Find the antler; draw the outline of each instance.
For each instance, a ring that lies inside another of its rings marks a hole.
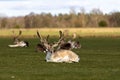
[[[50,46],[48,42],[49,36],[49,35],[45,38],[47,39],[43,39],[41,35],[40,36],[39,31],[37,31],[37,34],[40,39],[40,43],[46,47],[47,50]]]
[[[40,34],[39,35],[39,31],[37,31],[37,34],[40,39],[42,38]]]
[[[20,30],[18,35],[15,37],[18,38],[22,33],[22,31]]]
[[[39,33],[39,31],[37,31],[37,34],[40,39],[40,42],[43,43],[44,43],[44,41]]]
[[[64,34],[63,35],[62,31],[59,31],[60,39],[62,38]]]
[[[22,33],[22,31],[20,30],[18,35],[16,37],[14,30],[11,32],[14,34],[13,41],[14,39],[14,43],[20,42],[19,41],[18,37],[19,39],[19,37]]]
[[[43,39],[41,35],[40,36],[39,31],[37,31],[37,34],[40,39],[40,42],[43,43],[48,43],[49,35],[47,35],[46,39]]]
[[[64,42],[64,33],[63,35],[62,31],[59,31],[59,35],[60,35],[59,39],[55,44],[54,43],[52,47],[57,47],[58,45],[58,48],[61,44],[62,43]]]

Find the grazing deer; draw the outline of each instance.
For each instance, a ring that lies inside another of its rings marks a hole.
[[[61,49],[61,47],[59,46],[63,46],[60,44],[64,44],[63,38],[64,39],[61,30],[60,33],[60,38],[56,43],[52,44],[49,43],[48,40],[44,39],[42,38],[38,31],[37,30],[37,34],[40,39],[40,45],[39,43],[40,47],[39,45],[40,50],[41,50],[45,51],[46,55],[46,61],[49,62],[65,62],[70,63],[75,62],[79,62],[80,59],[78,55],[72,51],[68,49]],[[60,47],[59,49],[57,48],[56,50],[56,47]],[[48,39],[48,37],[46,38]],[[69,47],[71,47],[70,45]]]
[[[29,45],[30,44],[26,41],[23,41],[19,39],[19,38],[22,33],[22,31],[20,30],[18,35],[16,37],[14,31],[13,32],[14,36],[13,40],[14,42],[13,43],[15,44],[9,45],[7,46],[12,47],[28,47]]]

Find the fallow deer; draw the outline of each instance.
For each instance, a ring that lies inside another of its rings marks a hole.
[[[56,43],[52,44],[49,43],[48,40],[42,38],[40,34],[39,33],[38,31],[37,34],[40,39],[40,46],[39,46],[41,49],[42,51],[43,49],[46,54],[46,58],[45,58],[47,62],[65,62],[70,63],[75,62],[79,62],[80,59],[78,55],[72,51],[68,49],[63,49],[59,48],[58,50],[58,47],[62,46],[61,43],[63,44],[64,44],[63,38],[64,39],[62,34],[61,33],[63,32],[60,31],[60,38]],[[71,47],[70,45],[69,47]],[[56,48],[57,46],[57,50]],[[63,40],[63,43],[62,42]]]
[[[64,33],[61,31],[59,31],[60,36],[61,40],[60,42],[61,42],[58,48],[59,49],[66,49],[67,50],[76,49],[80,48],[79,49],[81,48],[81,43],[80,45],[79,41],[75,41],[76,36],[75,32],[74,35],[73,33],[72,40],[65,41],[64,39],[65,37],[64,38]],[[62,37],[62,38],[61,39],[61,37]]]
[[[26,41],[20,40],[19,38],[22,33],[22,31],[20,30],[18,35],[16,37],[14,31],[13,32],[14,35],[13,40],[13,44],[11,45],[7,45],[10,47],[28,47],[29,45],[30,44]]]

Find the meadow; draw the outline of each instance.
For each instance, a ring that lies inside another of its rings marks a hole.
[[[116,80],[120,79],[120,55],[120,38],[97,38],[93,37],[91,38],[85,38],[77,39],[81,42],[82,48],[80,49],[74,50],[80,57],[81,59],[79,63],[71,63],[73,64],[67,63],[47,63],[45,60],[45,54],[40,52],[35,52],[35,48],[36,44],[40,41],[36,38],[35,40],[34,38],[26,39],[27,40],[31,43],[30,46],[31,47],[21,48],[10,48],[9,49],[8,44],[12,43],[10,38],[0,38],[0,80],[67,80],[65,79],[74,80]]]
[[[82,48],[80,49],[75,50],[75,48],[73,51],[80,56],[80,62],[78,63],[47,63],[45,60],[45,54],[41,52],[36,52],[35,49],[36,44],[40,41],[39,40],[37,37],[25,38],[24,36],[24,39],[30,42],[30,47],[22,48],[9,48],[8,45],[13,43],[11,37],[5,37],[0,37],[0,80],[68,80],[66,79],[73,80],[116,80],[120,79],[120,55],[120,38],[119,36],[115,37],[116,36],[110,37],[106,36],[102,37],[101,36],[95,37],[96,36],[88,37],[83,37],[80,35],[82,37],[77,38],[77,41],[80,41]],[[56,41],[58,37],[51,37],[50,40],[52,41]],[[13,35],[11,34],[9,34],[9,36]],[[56,36],[58,33],[57,31],[57,33]]]
[[[14,30],[15,34],[18,34],[19,30],[20,30],[24,33],[21,34],[26,37],[35,37],[36,35],[37,30],[40,31],[41,36],[42,35],[46,35],[50,34],[52,36],[58,36],[58,31],[61,30],[67,34],[71,35],[71,34],[75,33],[80,36],[83,37],[92,37],[90,36],[95,37],[93,36],[98,37],[102,37],[100,36],[104,37],[102,36],[107,37],[120,37],[120,28],[31,28],[29,29],[0,29],[0,37],[7,37],[5,36],[9,37],[13,37],[13,33],[12,33]]]

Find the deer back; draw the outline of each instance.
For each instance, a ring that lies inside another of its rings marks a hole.
[[[79,62],[80,59],[77,54],[70,50],[60,50],[56,51],[56,52],[51,54],[51,61],[56,62],[69,62],[67,63],[75,62]]]

